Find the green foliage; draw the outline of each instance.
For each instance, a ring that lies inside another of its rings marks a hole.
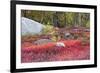
[[[42,33],[45,34],[51,34],[56,33],[52,30],[54,30],[54,27],[50,25],[45,25],[43,28]]]
[[[57,30],[52,26],[50,25],[45,25],[42,31],[42,34],[49,35],[52,37],[50,39],[55,42],[56,41],[60,39],[60,37]]]
[[[55,26],[56,25],[58,27],[70,27],[73,26],[71,27],[75,26],[90,27],[90,14],[89,13],[85,13],[71,12],[62,12],[48,11],[41,11],[27,10],[22,10],[21,13],[22,16],[25,17],[32,19],[45,25],[51,25]]]
[[[70,12],[66,13],[66,20],[68,25],[73,25],[74,23],[75,14],[73,13],[68,13]]]
[[[86,27],[89,28],[90,26],[90,21],[88,20],[86,24]]]

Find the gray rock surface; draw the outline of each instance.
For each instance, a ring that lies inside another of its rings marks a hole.
[[[50,42],[54,42],[52,40],[48,39],[41,39],[34,42],[34,44],[40,45],[41,44],[45,44]]]
[[[30,19],[23,17],[21,19],[21,31],[22,35],[29,35],[40,34],[43,28],[43,25],[42,24]]]

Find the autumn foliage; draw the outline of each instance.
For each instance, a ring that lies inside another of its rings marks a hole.
[[[78,60],[89,59],[90,57],[90,51],[89,53],[90,47],[88,46],[90,46],[89,42],[88,42],[84,44],[81,43],[84,41],[80,40],[63,40],[65,41],[60,41],[58,42],[63,42],[65,45],[65,47],[60,47],[56,46],[56,42],[54,43],[49,43],[41,45],[33,45],[33,44],[28,42],[24,42],[22,45],[22,62],[37,62],[52,61],[57,61],[72,60]]]

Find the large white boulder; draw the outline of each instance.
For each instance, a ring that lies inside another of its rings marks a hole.
[[[21,25],[21,31],[22,35],[29,35],[40,34],[43,28],[43,25],[42,24],[30,19],[23,17],[21,17],[21,23],[22,27]]]

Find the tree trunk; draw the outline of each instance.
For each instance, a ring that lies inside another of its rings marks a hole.
[[[56,27],[60,26],[59,25],[58,15],[57,17],[58,13],[56,11],[53,15],[53,25]]]

